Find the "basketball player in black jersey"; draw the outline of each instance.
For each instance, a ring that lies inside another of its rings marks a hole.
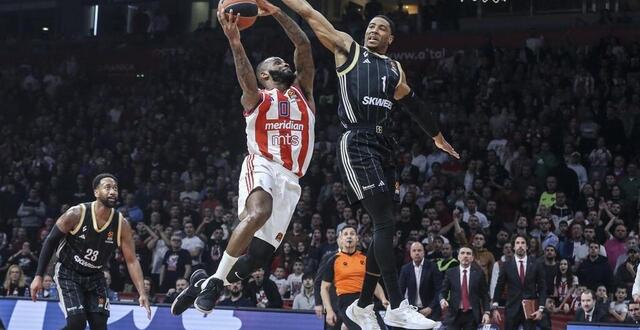
[[[146,309],[148,319],[151,315],[149,300],[144,289],[142,270],[136,256],[132,230],[126,219],[114,209],[118,198],[118,184],[115,176],[104,173],[95,177],[93,181],[94,194],[97,199],[93,202],[80,204],[72,207],[59,218],[44,243],[39,259],[36,275],[31,284],[31,295],[34,302],[37,294],[42,288],[42,279],[54,251],[58,258],[55,268],[54,279],[60,291],[60,304],[67,321],[66,330],[84,330],[88,321],[91,330],[107,329],[107,320],[109,316],[109,301],[107,295],[107,286],[103,270],[116,248],[121,248],[128,270],[139,294],[139,304]]]
[[[412,329],[427,329],[435,327],[437,323],[425,317],[406,301],[399,289],[392,242],[395,233],[393,219],[393,193],[395,189],[393,161],[393,143],[384,135],[393,106],[398,102],[433,140],[436,146],[458,159],[458,154],[442,135],[435,119],[425,104],[411,89],[407,84],[405,75],[399,63],[385,55],[393,39],[393,22],[386,16],[376,16],[368,24],[365,35],[364,46],[359,45],[351,36],[334,28],[330,22],[304,0],[283,0],[284,3],[306,20],[324,46],[333,52],[338,76],[340,101],[337,114],[346,130],[339,141],[337,158],[343,179],[348,189],[348,196],[351,202],[361,202],[374,221],[374,238],[368,251],[366,267],[367,271],[359,299],[347,309],[347,316],[364,329],[378,329],[373,310],[366,307],[372,304],[373,293],[380,276],[382,276],[390,303],[384,318],[386,325]]]

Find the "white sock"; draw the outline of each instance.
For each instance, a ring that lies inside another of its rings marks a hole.
[[[219,279],[223,281],[225,286],[226,285],[230,284],[226,279],[233,266],[234,266],[238,259],[238,257],[232,257],[225,251],[218,267],[216,273],[211,276],[201,284],[201,288],[205,288],[209,280],[213,278]]]

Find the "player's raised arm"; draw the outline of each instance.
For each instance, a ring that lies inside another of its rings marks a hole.
[[[336,30],[332,24],[319,12],[312,7],[306,0],[283,0],[284,3],[290,8],[305,19],[324,46],[335,54],[339,53],[343,55],[348,54],[350,47],[353,42],[353,38],[351,36],[344,32]]]
[[[445,139],[440,130],[436,116],[431,111],[426,104],[409,86],[406,81],[406,77],[399,63],[396,61],[401,77],[400,82],[399,82],[394,94],[394,98],[399,101],[401,108],[407,112],[414,121],[418,124],[420,128],[433,138],[435,145],[440,149],[446,152],[450,155],[458,159],[460,158],[458,153],[455,150]]]
[[[149,304],[149,300],[144,289],[143,276],[140,264],[135,253],[135,246],[133,238],[133,233],[130,224],[123,218],[120,224],[121,226],[121,250],[127,266],[128,271],[139,295],[139,304],[146,309],[148,319],[151,319],[151,312]]]
[[[80,206],[74,206],[69,209],[62,215],[58,219],[43,244],[35,276],[31,284],[30,289],[32,300],[36,302],[37,293],[42,290],[42,278],[54,252],[58,246],[60,241],[64,238],[67,233],[77,230],[76,228],[81,221],[81,211]]]
[[[307,99],[313,102],[313,85],[315,70],[312,53],[311,44],[308,37],[302,30],[299,25],[278,7],[265,0],[255,0],[261,11],[274,17],[282,27],[289,38],[295,46],[294,57],[294,63],[296,71],[296,82],[302,89]]]
[[[259,91],[256,77],[252,66],[241,43],[239,30],[237,24],[240,14],[234,14],[232,9],[226,16],[222,11],[218,11],[217,16],[224,33],[227,37],[233,54],[237,78],[240,85],[243,91],[241,102],[245,110],[252,109],[259,103],[261,95]]]

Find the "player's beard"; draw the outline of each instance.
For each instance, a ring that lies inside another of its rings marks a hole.
[[[113,200],[111,200],[108,198],[100,198],[100,202],[107,207],[112,208],[113,208],[116,206],[117,202],[117,198]]]
[[[286,70],[270,70],[269,73],[274,82],[285,84],[287,86],[291,86],[295,80],[296,76],[296,75],[292,70],[288,69]]]

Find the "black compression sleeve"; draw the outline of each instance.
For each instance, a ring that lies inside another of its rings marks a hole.
[[[54,224],[51,231],[47,237],[44,243],[39,257],[37,269],[36,276],[43,276],[46,269],[53,254],[61,239],[66,235]]]
[[[434,115],[427,107],[424,101],[417,96],[412,89],[410,93],[398,101],[402,106],[401,108],[406,111],[419,126],[424,131],[432,137],[434,137],[440,133],[440,131],[437,118]]]

